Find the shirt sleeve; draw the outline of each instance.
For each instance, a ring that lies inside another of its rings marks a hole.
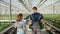
[[[14,28],[17,28],[17,23],[15,21],[14,25]]]
[[[26,21],[28,20],[23,20],[23,23],[26,24]]]
[[[41,13],[41,19],[43,19],[43,15]]]
[[[17,28],[17,20],[14,24],[14,28]]]
[[[23,20],[23,24],[24,22],[23,26],[23,30],[25,30],[26,24],[26,20]]]
[[[31,19],[29,20],[32,20],[31,14],[29,18]]]

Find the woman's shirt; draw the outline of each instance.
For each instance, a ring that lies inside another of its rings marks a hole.
[[[14,26],[15,28],[20,29],[25,29],[26,21],[27,20],[22,20],[18,22],[16,20],[16,22]]]

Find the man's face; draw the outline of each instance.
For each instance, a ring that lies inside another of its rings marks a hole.
[[[33,9],[32,9],[34,13],[38,11],[34,9]]]

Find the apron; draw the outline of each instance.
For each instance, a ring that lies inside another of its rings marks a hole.
[[[41,17],[40,15],[38,20],[37,21],[37,23],[34,19],[33,16],[31,16],[34,22],[32,26],[32,34],[40,34],[41,30],[40,26],[38,22],[40,18]]]
[[[41,30],[41,29],[38,23],[36,23],[38,22],[34,23],[32,27],[32,32],[33,30],[32,34],[40,34]]]

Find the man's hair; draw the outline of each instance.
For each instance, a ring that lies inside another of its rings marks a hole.
[[[37,10],[37,7],[36,7],[31,8]]]
[[[24,14],[20,13],[16,16],[24,16],[22,15]]]

